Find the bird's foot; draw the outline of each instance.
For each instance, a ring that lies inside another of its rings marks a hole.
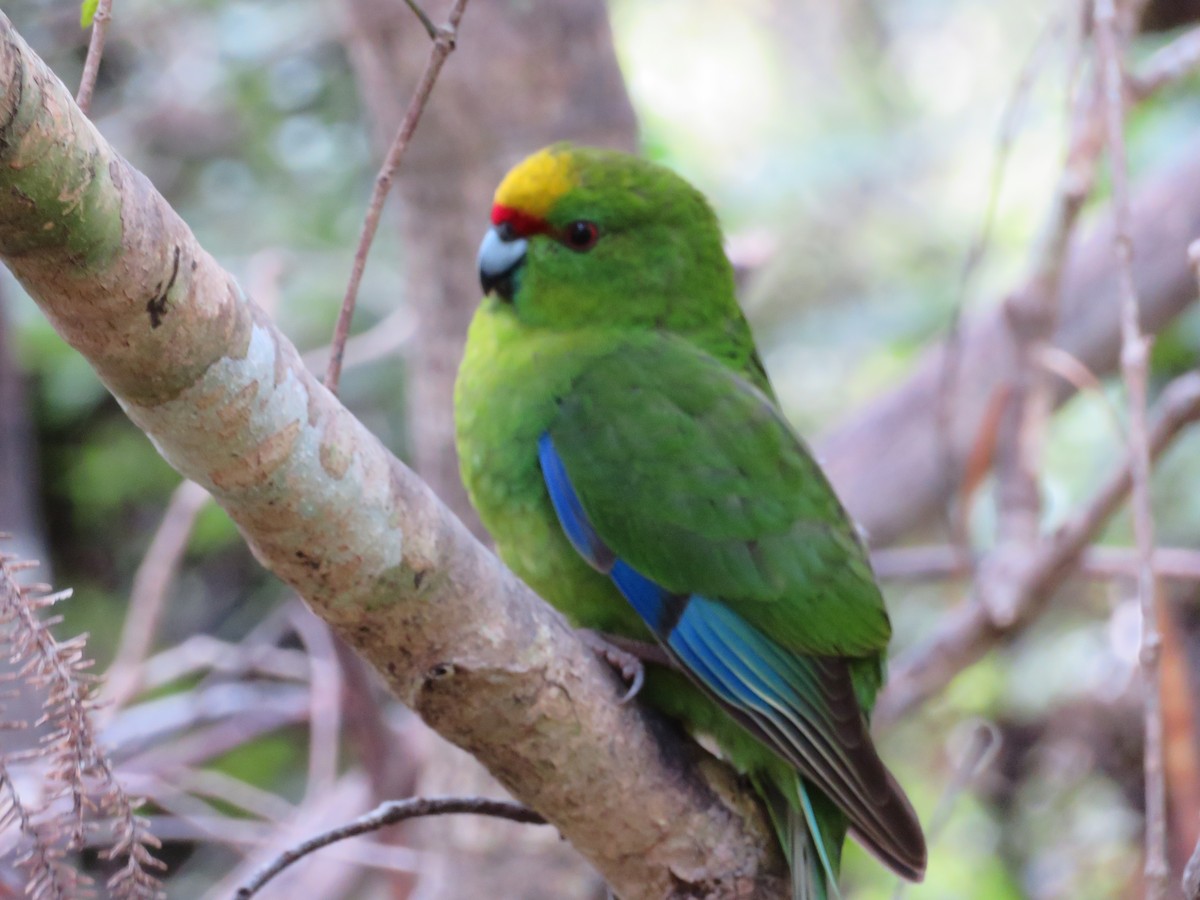
[[[584,642],[618,672],[629,687],[619,702],[624,705],[636,697],[644,683],[644,661],[672,665],[671,660],[661,648],[656,644],[583,629],[579,633]]]

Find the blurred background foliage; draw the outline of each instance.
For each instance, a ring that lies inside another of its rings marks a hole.
[[[920,351],[941,337],[960,299],[971,309],[996,302],[1021,279],[1062,163],[1078,11],[1076,3],[972,0],[612,0],[610,7],[617,52],[639,117],[643,152],[681,171],[710,196],[729,233],[732,255],[746,271],[743,298],[786,410],[803,433],[814,434],[905,375]],[[92,114],[107,139],[153,181],[208,249],[273,315],[301,350],[323,346],[332,330],[378,160],[345,48],[337,6],[313,0],[119,0]],[[1073,581],[1038,625],[961,675],[947,691],[883,738],[884,752],[928,822],[982,720],[1000,742],[973,788],[956,796],[934,841],[928,881],[906,891],[912,898],[1134,897],[1140,868],[1140,749],[1136,672],[1136,617],[1128,584]],[[103,668],[113,653],[133,575],[178,478],[10,278],[3,297],[35,427],[40,552],[57,585],[75,587],[61,633],[91,632],[90,649]],[[158,644],[164,647],[199,632],[237,640],[287,592],[257,567],[224,514],[210,506],[198,523]],[[1120,391],[1078,395],[1052,420],[1043,475],[1047,519],[1057,521],[1084,499],[1122,451],[1108,408]],[[1134,175],[1195,149],[1200,97],[1195,78],[1138,108],[1128,133]],[[349,407],[401,457],[409,443],[401,352],[349,370],[341,392]],[[1200,479],[1200,436],[1184,436],[1167,455],[1157,474],[1155,500],[1160,543],[1195,547],[1200,524]],[[86,47],[76,4],[61,0],[9,0],[4,12],[67,84],[77,84]],[[304,764],[296,728],[242,748],[218,763],[227,771],[298,800]],[[989,252],[967,297],[959,297],[963,261],[988,207],[1002,116],[1027,65],[1033,82],[999,192]],[[363,330],[405,305],[395,214],[387,216],[367,269],[355,328]],[[900,649],[912,645],[963,592],[963,583],[885,585]],[[1196,365],[1200,322],[1194,307],[1161,336],[1154,357],[1156,381]],[[171,896],[199,896],[229,862],[216,851],[175,856]],[[857,850],[848,852],[844,894],[862,898],[892,897],[892,879]],[[980,500],[972,521],[972,540],[985,547],[991,539],[990,503]],[[1130,526],[1119,518],[1107,539],[1127,546]],[[1138,57],[1170,37],[1141,37]],[[1195,591],[1180,595],[1195,619]],[[538,104],[538,96],[513,96],[512,104]]]

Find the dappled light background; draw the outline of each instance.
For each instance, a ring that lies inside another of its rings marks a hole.
[[[859,406],[900,383],[954,319],[997,304],[1023,282],[1062,166],[1071,119],[1069,88],[1079,68],[1080,14],[1076,3],[915,0],[612,0],[609,6],[616,52],[639,122],[641,151],[684,174],[707,194],[724,222],[745,305],[785,410],[800,432],[815,439]],[[157,186],[210,251],[273,316],[301,350],[319,354],[332,332],[381,151],[347,51],[344,9],[314,0],[119,0],[91,115],[106,138]],[[880,746],[932,832],[927,882],[904,890],[911,898],[1140,897],[1142,773],[1136,599],[1129,579],[1069,580],[1043,618],[960,675],[948,689],[881,735]],[[27,520],[4,521],[18,503],[0,496],[0,531],[12,531],[74,598],[63,606],[63,636],[84,631],[101,670],[114,655],[133,576],[178,478],[127,420],[83,360],[63,343],[7,274],[3,275],[0,334],[14,351],[24,399],[3,413],[26,423],[35,447],[27,474],[5,490],[27,492]],[[346,404],[397,454],[407,459],[423,421],[408,415],[406,355],[422,324],[406,299],[401,204],[392,203],[374,247],[359,300],[356,333],[386,322],[371,345],[352,352],[341,392]],[[276,615],[288,592],[258,568],[229,520],[211,504],[201,513],[154,646],[163,651],[200,632],[235,644]],[[1046,530],[1076,509],[1123,454],[1119,383],[1106,380],[1072,399],[1048,424],[1041,480]],[[1193,78],[1135,108],[1128,133],[1133,178],[1200,149],[1200,82]],[[308,730],[297,722],[195,762],[297,803],[304,799]],[[1200,523],[1200,438],[1183,434],[1156,472],[1154,499],[1160,544],[1195,549]],[[87,44],[75,3],[11,0],[3,11],[67,84],[77,84]],[[966,593],[966,578],[885,581],[898,653],[913,648]],[[202,897],[236,864],[235,847],[182,838],[166,847],[172,897]],[[1197,362],[1200,322],[1193,305],[1160,336],[1153,357],[1152,390]],[[847,851],[843,893],[847,898],[891,898],[895,881],[857,848]],[[1193,581],[1168,586],[1185,657],[1198,660],[1200,624]],[[989,479],[973,492],[967,524],[972,547],[988,548],[996,535]],[[352,896],[455,896],[452,884],[423,895],[418,876],[403,884],[355,880]],[[964,280],[964,262],[993,205],[989,244],[978,268]],[[472,29],[469,6],[451,70],[488,38]],[[905,544],[946,541],[937,517],[906,535]],[[1122,512],[1104,534],[1107,543],[1129,547],[1132,527]],[[1132,51],[1142,60],[1174,34],[1140,36]],[[504,96],[513,108],[539,107],[537,92]],[[156,688],[164,697],[193,688],[196,675]],[[474,850],[449,844],[421,850],[455,859]],[[1104,181],[1083,220],[1108,201]],[[884,433],[870,451],[884,458],[892,449]],[[478,237],[488,221],[486,202],[478,210]],[[1011,151],[997,176],[997,158],[1011,138]],[[473,272],[472,257],[446,262]]]

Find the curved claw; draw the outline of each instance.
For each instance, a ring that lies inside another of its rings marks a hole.
[[[617,702],[623,705],[634,699],[643,687],[645,672],[641,659],[634,653],[619,646],[606,636],[590,630],[582,630],[580,634],[586,644],[612,667],[618,671],[625,682],[629,683],[629,687]]]
[[[621,675],[630,685],[628,689],[618,702],[623,706],[635,698],[643,687],[645,670],[640,660],[632,657],[634,667],[632,671],[627,667],[621,667]]]

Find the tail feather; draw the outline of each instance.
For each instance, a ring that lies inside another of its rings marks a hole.
[[[782,786],[773,779],[765,781],[754,778],[756,790],[764,797],[769,815],[787,860],[792,879],[791,900],[842,900],[837,881],[841,858],[841,850],[846,831],[845,818],[841,811],[822,794],[805,784],[803,780],[789,773],[790,777]]]
[[[786,845],[792,882],[791,887],[791,900],[830,900],[829,889],[831,884],[838,899],[836,880],[831,878],[821,856],[820,847],[802,813],[794,808],[789,808],[787,825],[788,839]]]
[[[789,864],[792,879],[790,900],[828,900],[826,888],[826,877],[816,857],[815,846],[810,833],[802,818],[792,811],[789,824],[790,839]]]
[[[792,870],[794,896],[805,881],[811,881],[813,885],[812,897],[816,900],[841,900],[837,879],[839,867],[843,829],[838,829],[838,835],[826,834],[833,829],[822,829],[808,789],[803,780],[796,777],[796,788],[800,809],[789,804],[788,823],[793,856],[798,856],[795,848],[802,843],[807,865],[803,870],[794,866]]]

